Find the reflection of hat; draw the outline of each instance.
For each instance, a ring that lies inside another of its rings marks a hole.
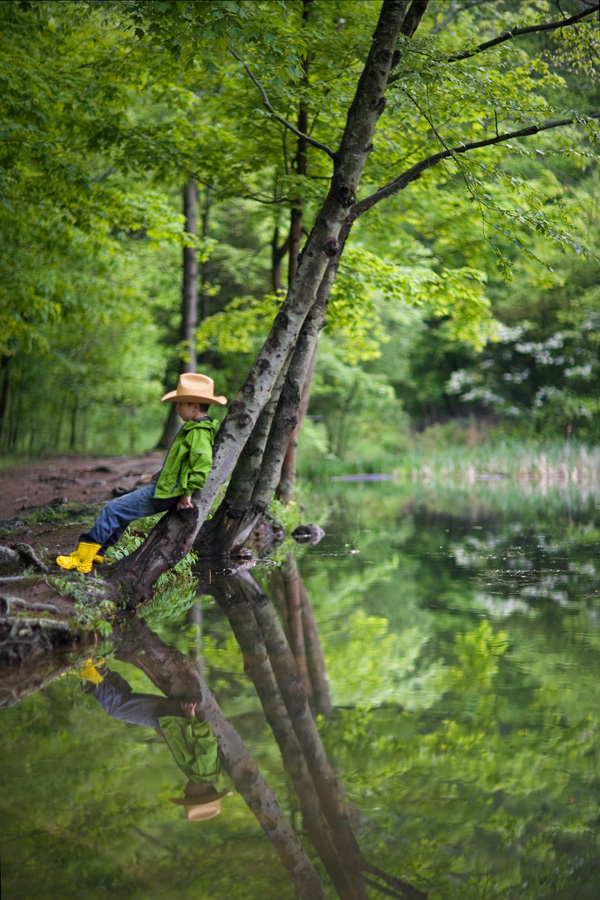
[[[217,792],[212,785],[209,786],[206,782],[199,784],[189,782],[184,791],[185,796],[181,798],[171,799],[173,803],[184,807],[187,820],[192,821],[203,821],[220,814],[220,799],[225,796],[232,796],[232,791]]]
[[[214,395],[214,380],[205,375],[197,373],[182,373],[179,377],[176,390],[167,393],[161,398],[161,402],[197,402],[207,404],[227,405],[227,397],[221,395],[217,396]]]

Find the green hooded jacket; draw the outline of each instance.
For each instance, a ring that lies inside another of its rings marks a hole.
[[[184,495],[189,495],[203,487],[212,465],[212,450],[219,423],[207,417],[202,420],[185,422],[173,441],[167,455],[155,487],[154,496],[158,498],[168,498]]]
[[[217,743],[206,721],[201,721],[195,718],[184,719],[180,717],[169,717],[158,718],[160,729],[178,766],[185,774],[189,780],[197,782],[206,780],[215,782],[222,777],[223,771],[218,756]]]

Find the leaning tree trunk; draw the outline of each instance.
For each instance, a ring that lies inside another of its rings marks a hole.
[[[195,335],[197,326],[197,267],[196,248],[192,246],[183,246],[181,323],[181,341],[185,348],[185,357],[179,361],[178,374],[196,371],[196,339]],[[195,236],[197,232],[196,218],[197,190],[196,182],[190,178],[183,189],[184,232]],[[163,432],[157,446],[158,450],[169,448],[180,426],[175,403],[168,403],[169,409]]]
[[[235,544],[241,546],[255,525],[258,513],[251,509],[251,499],[253,487],[257,480],[264,460],[265,449],[276,413],[278,402],[286,376],[289,363],[289,359],[281,370],[277,381],[240,458],[232,474],[225,496],[215,514],[204,522],[194,544],[195,551],[203,557],[228,557]]]
[[[307,408],[317,351],[316,346],[313,355],[312,371],[307,374],[302,391],[302,401],[297,410],[297,422],[288,441],[288,445],[281,469],[280,481],[277,490],[278,497],[285,503],[293,499],[296,467],[296,451],[299,433]],[[301,198],[291,210],[290,227],[288,279],[290,283],[295,276],[298,268],[302,230],[303,207]],[[308,112],[306,103],[301,101],[298,113],[298,129],[300,133],[298,140],[295,167],[297,176],[306,176],[308,171],[308,144],[306,136],[308,129]],[[309,85],[310,59],[308,53],[303,62],[303,83],[307,90]],[[310,20],[312,0],[304,0],[302,15],[303,25]],[[308,395],[304,389],[308,385]]]
[[[318,349],[318,342],[314,348],[302,389],[297,414],[297,423],[289,439],[286,452],[281,470],[281,474],[277,489],[277,497],[286,505],[293,499],[295,491],[297,463],[297,452],[300,433],[304,419],[308,410],[312,385],[316,368]]]
[[[281,471],[281,475],[277,490],[277,497],[287,504],[293,499],[295,489],[297,462],[297,450],[301,428],[308,409],[314,375],[316,369],[318,345],[314,347],[313,357],[302,388],[302,396],[297,415],[297,423],[291,435]],[[414,0],[405,17],[400,32],[410,38],[418,26],[428,4],[428,0]],[[290,234],[290,280],[294,276],[297,266],[297,258],[292,251],[295,237],[299,242],[301,231],[302,207],[292,210],[292,226]],[[304,136],[307,126],[306,109],[301,107],[299,117],[299,129],[304,135],[298,139],[297,172],[306,175],[306,140]],[[303,18],[306,22],[310,17],[309,3],[313,0],[305,0]],[[304,67],[304,79],[308,84],[308,58]],[[397,64],[400,55],[396,53],[393,63]]]
[[[385,90],[392,66],[397,42],[409,5],[408,0],[384,0],[367,59],[350,109],[339,149],[334,153],[329,151],[334,163],[334,171],[327,195],[305,245],[298,269],[269,334],[220,429],[215,446],[213,466],[200,497],[194,497],[195,512],[194,516],[169,513],[159,524],[161,539],[159,548],[153,533],[139,549],[113,567],[108,577],[135,602],[145,596],[148,589],[164,571],[171,567],[192,547],[196,534],[211,508],[220,487],[231,473],[274,387],[280,371],[297,339],[304,320],[313,303],[330,261],[340,251],[340,235],[343,228],[351,219],[359,181],[370,152],[377,123],[385,107]]]
[[[195,550],[203,556],[213,557],[234,555],[241,548],[256,524],[259,517],[264,514],[280,478],[282,462],[289,444],[290,435],[296,426],[302,386],[324,323],[330,288],[337,265],[331,262],[314,304],[303,325],[289,365],[283,369],[248,443],[234,470],[227,492],[215,515],[205,522],[194,545]]]

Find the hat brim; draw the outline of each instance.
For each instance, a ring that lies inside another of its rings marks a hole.
[[[233,791],[223,791],[221,792],[214,792],[203,797],[194,798],[190,797],[176,798],[171,798],[172,803],[186,807],[193,807],[200,806],[212,803],[226,796],[232,796]]]
[[[161,402],[194,402],[208,404],[227,405],[227,398],[221,395],[217,396],[196,395],[184,394],[179,394],[176,390],[167,393],[161,398]]]

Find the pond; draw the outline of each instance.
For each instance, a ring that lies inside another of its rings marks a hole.
[[[0,711],[3,786],[0,825],[3,900],[86,898],[230,900],[284,900],[298,895],[351,898],[387,896],[472,900],[596,900],[600,894],[600,793],[598,684],[600,680],[600,499],[592,492],[552,485],[545,493],[519,485],[491,484],[453,490],[389,482],[334,484],[314,491],[313,503],[324,511],[325,538],[316,546],[299,548],[294,557],[200,585],[197,597],[124,632],[125,647],[103,648],[102,682],[85,681],[81,665]],[[190,821],[182,801],[187,780],[151,716],[137,724],[115,718],[101,692],[121,684],[122,695],[159,694],[160,672],[180,658],[193,664],[218,702],[215,734],[221,750],[242,767],[236,786],[222,773],[217,782],[219,815]],[[315,883],[299,874],[306,864],[315,875]]]

